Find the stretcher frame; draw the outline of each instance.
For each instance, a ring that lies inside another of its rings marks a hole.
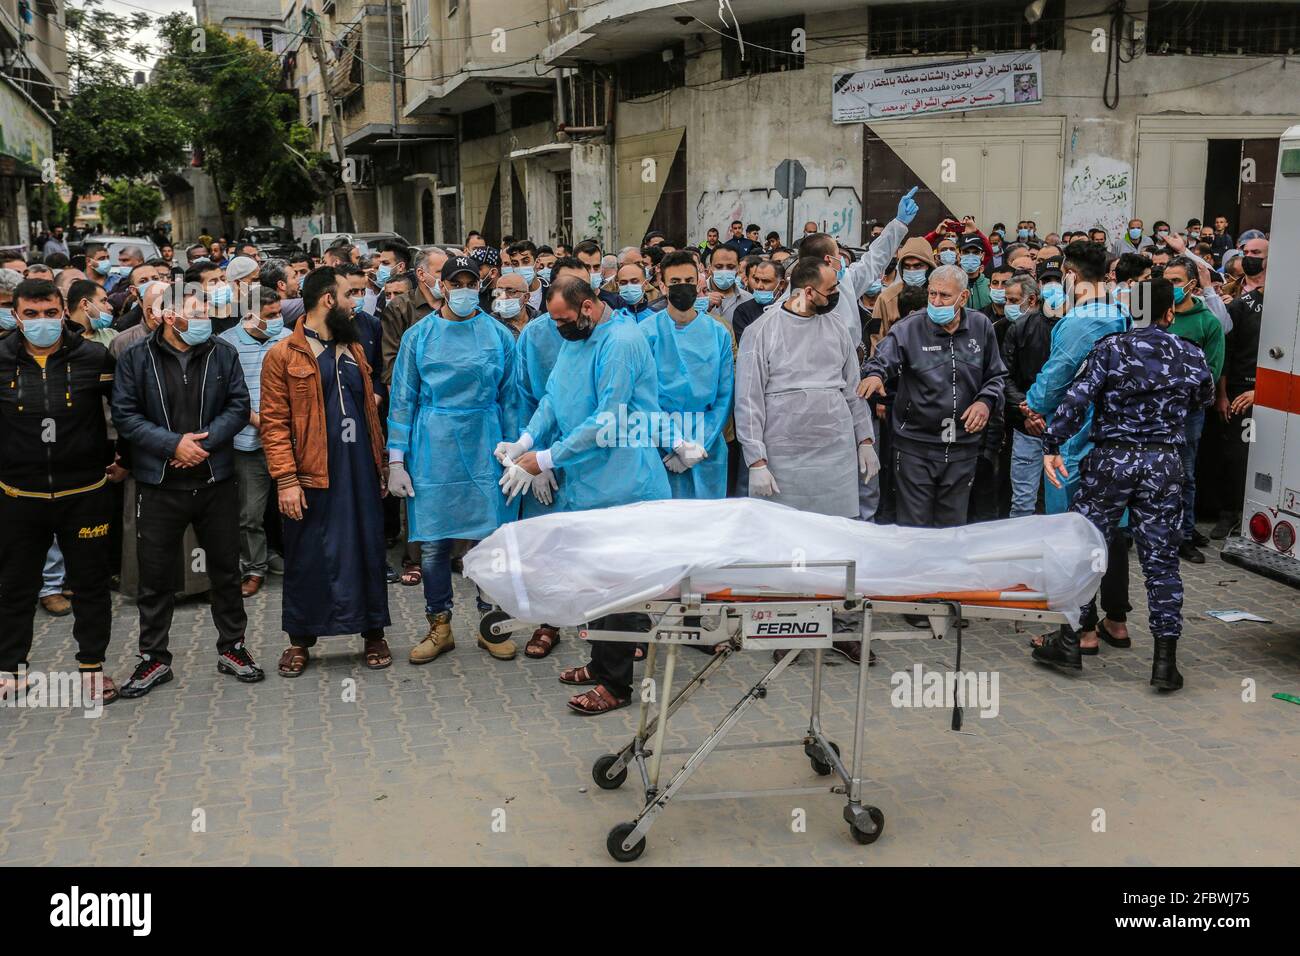
[[[871,644],[877,640],[956,640],[955,674],[961,676],[961,631],[967,619],[1012,621],[1022,633],[1046,633],[1068,621],[1062,612],[1047,609],[1044,595],[1023,591],[966,593],[985,603],[964,603],[961,594],[873,597],[857,595],[855,560],[805,561],[806,568],[843,568],[844,596],[809,593],[773,595],[735,590],[707,595],[693,590],[689,576],[682,580],[677,599],[641,599],[591,612],[590,621],[614,613],[639,613],[652,618],[649,632],[578,629],[583,640],[647,644],[641,688],[652,687],[663,645],[663,680],[658,694],[641,694],[638,723],[634,738],[618,752],[597,758],[591,774],[600,789],[618,789],[625,781],[630,763],[637,767],[644,793],[644,805],[634,820],[616,825],[607,835],[607,851],[622,863],[637,859],[645,849],[647,834],[672,800],[714,800],[830,793],[847,797],[843,815],[856,842],[873,844],[884,830],[884,812],[864,801],[865,717]],[[855,640],[853,632],[829,632],[815,637],[763,638],[762,649],[786,650],[695,748],[665,748],[664,743],[670,717],[736,652],[746,647],[741,620],[745,609],[757,606],[779,613],[817,608],[832,613],[862,611],[861,646],[851,761],[846,766],[837,744],[824,733],[820,714],[825,650],[836,640]],[[686,783],[714,751],[739,751],[801,745],[817,775],[838,777],[836,784],[818,786],[681,793]],[[805,650],[813,654],[812,692],[808,730],[803,738],[726,744],[722,741],[754,703],[766,697],[767,689]],[[724,645],[683,687],[673,692],[678,649],[684,645],[709,646]],[[498,612],[483,630],[497,640],[534,626]],[[928,618],[927,629],[878,630],[876,616],[916,615]],[[682,766],[661,786],[662,758],[689,754]],[[728,564],[723,570],[788,569],[789,562]],[[954,700],[952,729],[961,728],[963,708]]]

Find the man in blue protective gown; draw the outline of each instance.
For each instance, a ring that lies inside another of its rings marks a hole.
[[[628,313],[612,311],[585,282],[567,276],[554,281],[545,294],[546,307],[564,342],[537,409],[517,441],[501,443],[496,450],[498,460],[513,462],[502,479],[502,489],[510,496],[526,491],[545,470],[555,470],[564,489],[563,510],[583,510],[670,498],[671,493],[652,424],[658,419],[659,403],[654,358],[644,336]],[[559,678],[564,683],[592,688],[568,701],[571,709],[585,715],[606,713],[630,704],[634,644],[593,641],[591,663],[565,671]],[[589,623],[592,629],[645,630],[649,624],[641,614],[615,614]]]
[[[667,254],[660,266],[668,308],[650,313],[637,325],[649,343],[657,367],[659,404],[662,415],[661,448],[673,498],[726,498],[728,470],[728,450],[724,433],[731,412],[735,378],[733,337],[727,327],[708,313],[697,312],[693,306],[700,270],[693,256],[684,250]]]
[[[480,283],[478,262],[464,256],[448,259],[441,272],[442,306],[412,326],[402,337],[392,376],[389,413],[389,492],[408,500],[409,541],[420,541],[428,633],[411,651],[410,663],[425,664],[455,647],[450,621],[453,602],[450,560],[455,539],[481,540],[512,517],[498,488],[501,472],[492,452],[507,434],[516,434],[515,341],[506,326],[480,309]],[[508,661],[517,650],[512,640],[492,645],[479,636],[476,642],[495,658]],[[480,598],[479,610],[489,608]]]

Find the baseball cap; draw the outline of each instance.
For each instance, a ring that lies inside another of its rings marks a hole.
[[[477,261],[490,267],[495,268],[500,265],[500,253],[497,248],[490,246],[484,246],[471,251],[469,255]]]
[[[1062,259],[1054,257],[1037,264],[1036,276],[1040,284],[1052,281],[1063,282]]]
[[[447,259],[441,271],[441,280],[448,281],[460,273],[469,273],[477,280],[480,274],[478,257],[472,254],[468,256],[459,256]],[[477,252],[482,250],[474,250]]]
[[[959,249],[963,252],[971,251],[976,252],[983,253],[984,249],[983,240],[977,234],[963,234],[959,241]]]

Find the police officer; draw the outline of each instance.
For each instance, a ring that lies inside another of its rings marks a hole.
[[[1183,596],[1178,557],[1182,511],[1183,468],[1180,453],[1187,417],[1204,409],[1214,398],[1215,383],[1202,350],[1167,330],[1174,320],[1174,290],[1170,281],[1160,278],[1150,281],[1147,302],[1152,321],[1128,332],[1109,334],[1098,341],[1043,435],[1044,472],[1057,488],[1068,475],[1059,446],[1080,428],[1088,410],[1095,407],[1092,428],[1093,447],[1080,464],[1081,481],[1070,508],[1089,518],[1109,541],[1126,507],[1146,579],[1150,624],[1156,647],[1150,684],[1162,690],[1176,691],[1184,684],[1175,659]],[[1067,625],[1032,652],[1035,661],[1078,670],[1082,668],[1079,635]],[[1085,618],[1091,617],[1092,602],[1082,610]]]

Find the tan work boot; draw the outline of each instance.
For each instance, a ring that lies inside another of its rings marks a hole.
[[[448,610],[437,614],[426,614],[429,624],[428,635],[410,651],[409,662],[417,665],[428,663],[444,653],[452,650],[455,646],[451,628],[451,615]]]
[[[513,659],[517,652],[517,646],[514,641],[508,639],[500,643],[494,644],[486,641],[480,633],[477,637],[477,644],[497,660],[507,661]]]

